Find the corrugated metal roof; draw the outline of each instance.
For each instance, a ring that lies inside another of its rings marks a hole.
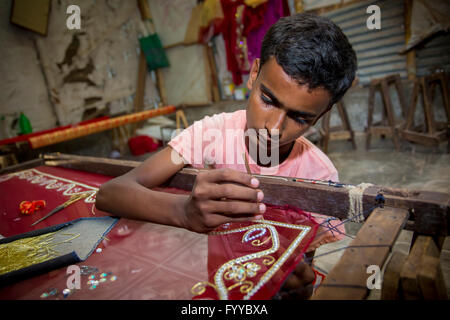
[[[450,73],[450,33],[441,33],[436,35],[431,39],[425,43],[423,47],[416,48],[416,56],[417,72],[417,76],[423,76],[431,73],[436,71],[436,69],[442,69],[449,73]]]
[[[404,5],[402,0],[370,0],[360,2],[343,8],[325,13],[322,15],[328,17],[341,27],[343,31],[347,36],[355,51],[358,59],[358,69],[357,74],[361,84],[368,84],[372,78],[378,78],[386,76],[390,74],[399,73],[402,78],[407,78],[406,65],[406,56],[398,53],[405,46],[404,15]],[[370,14],[366,13],[367,7],[374,4],[380,7],[381,15],[381,29],[369,30],[365,24]]]

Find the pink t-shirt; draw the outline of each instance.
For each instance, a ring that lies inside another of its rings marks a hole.
[[[247,157],[252,174],[276,175],[280,176],[310,179],[338,181],[338,172],[330,160],[320,149],[303,137],[297,139],[289,156],[281,163],[272,167],[260,167],[249,154],[245,144],[246,110],[239,110],[232,113],[224,113],[208,116],[201,120],[196,122],[172,139],[169,144],[184,160],[188,164],[195,168],[204,168],[206,164],[216,169],[229,168],[246,172],[245,157]],[[337,227],[338,231],[328,231],[315,246],[325,243],[339,240],[344,237],[345,229],[343,224]],[[316,220],[320,223],[324,222],[327,217],[313,214]],[[331,220],[330,225],[335,226],[340,224],[340,220]]]

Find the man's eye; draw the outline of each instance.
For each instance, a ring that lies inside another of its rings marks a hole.
[[[261,100],[267,105],[268,105],[272,106],[273,104],[273,102],[268,98],[263,95],[261,95]]]
[[[293,119],[295,120],[295,121],[300,124],[304,125],[308,123],[308,121],[302,118],[297,118],[299,117]]]

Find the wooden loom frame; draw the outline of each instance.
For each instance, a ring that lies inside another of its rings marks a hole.
[[[370,186],[363,192],[363,211],[367,212],[378,204],[376,196],[382,194],[385,200],[383,207],[372,211],[357,234],[338,262],[327,276],[324,282],[315,292],[311,299],[365,299],[369,291],[366,285],[368,276],[367,267],[371,265],[383,266],[402,228],[413,231],[417,234],[426,235],[437,237],[449,235],[449,215],[450,194],[437,192],[421,191],[410,191],[377,186]],[[277,205],[291,205],[299,207],[306,211],[314,212],[339,218],[346,219],[349,208],[349,191],[345,188],[340,188],[327,185],[302,182],[294,182],[291,178],[255,175],[260,181],[260,187],[265,195],[265,202]],[[6,168],[0,171],[0,175],[36,167],[41,165],[56,166],[114,176],[122,175],[140,165],[142,162],[62,154],[55,154],[41,155],[40,158]],[[188,168],[184,168],[167,181],[164,186],[191,190],[194,184],[196,176],[200,170]]]

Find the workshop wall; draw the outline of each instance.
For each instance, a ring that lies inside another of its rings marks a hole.
[[[73,124],[102,115],[116,115],[133,111],[133,100],[136,89],[139,51],[138,37],[142,35],[142,23],[137,3],[133,1],[104,0],[100,1],[84,0],[71,0],[51,1],[47,36],[43,36],[11,24],[9,18],[11,12],[12,0],[0,2],[1,24],[0,37],[3,48],[0,52],[0,70],[5,81],[1,81],[0,116],[4,118],[5,127],[10,127],[18,112],[23,111],[30,120],[34,131],[49,129],[59,125]],[[81,12],[81,30],[69,30],[66,25],[67,16],[66,10],[69,4],[79,5]],[[144,105],[152,107],[160,100],[155,83],[148,72],[146,81]],[[14,136],[18,132],[2,130],[0,138],[6,138],[5,135]]]
[[[5,135],[15,136],[17,134],[16,129],[10,127],[20,112],[24,112],[31,122],[34,130],[37,131],[51,128],[55,126],[57,121],[56,115],[49,100],[47,88],[41,65],[35,45],[36,34],[11,24],[9,20],[11,10],[12,0],[0,1],[0,41],[1,45],[0,54],[0,72],[2,80],[0,83],[0,112],[0,138],[6,138]]]

